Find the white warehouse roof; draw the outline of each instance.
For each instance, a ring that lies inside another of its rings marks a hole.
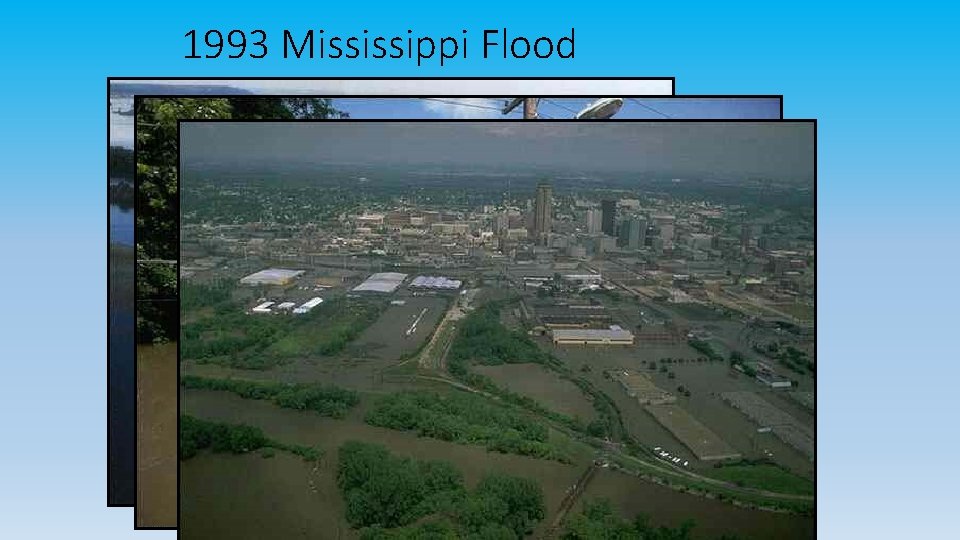
[[[444,277],[424,276],[418,276],[411,282],[410,286],[416,288],[441,289],[446,289],[451,290],[458,289],[463,283],[459,280],[455,280]]]
[[[407,274],[392,272],[374,273],[363,282],[351,290],[354,292],[374,292],[389,293],[395,291],[407,276]]]
[[[251,309],[253,312],[262,313],[266,313],[270,312],[270,307],[274,305],[275,302],[270,301],[266,301]]]
[[[276,285],[283,284],[304,273],[302,270],[294,270],[275,268],[269,268],[241,278],[239,283],[247,285],[259,285],[263,284],[272,285]]]

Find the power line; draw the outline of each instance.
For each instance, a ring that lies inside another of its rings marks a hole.
[[[642,107],[662,116],[666,118],[671,118],[671,116],[648,105],[635,98],[627,98],[631,101]]]
[[[576,115],[579,112],[577,111],[557,102],[549,99],[543,99],[544,102],[548,103],[563,109]]]
[[[472,103],[467,103],[436,98],[421,98],[425,100],[431,101],[453,105],[458,106],[475,108],[479,109],[492,110],[500,112],[502,110],[498,107],[483,105]]]

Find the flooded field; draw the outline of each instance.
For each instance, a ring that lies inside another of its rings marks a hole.
[[[602,370],[621,367],[649,373],[657,386],[678,395],[677,404],[702,423],[737,452],[748,458],[769,458],[797,474],[808,477],[813,476],[813,465],[806,456],[770,434],[757,433],[756,427],[746,416],[723,402],[719,394],[723,392],[745,390],[757,392],[777,405],[792,401],[786,394],[769,389],[756,381],[730,369],[726,362],[684,362],[667,364],[669,372],[675,373],[673,378],[658,369],[651,371],[644,362],[666,358],[695,359],[697,355],[688,346],[670,347],[646,347],[600,348],[579,347],[551,348],[555,355],[576,371],[584,365],[591,365],[591,371],[585,375],[612,399],[621,410],[626,428],[631,434],[650,447],[661,446],[672,454],[690,461],[690,468],[713,466],[713,464],[700,462],[686,446],[652,417],[636,400],[628,397],[618,383],[602,377]],[[797,403],[782,405],[796,417],[812,426],[813,414],[793,411],[802,409]],[[679,396],[677,390],[680,385],[691,392],[690,397]]]
[[[530,397],[550,409],[589,422],[595,418],[595,412],[592,404],[578,387],[570,382],[536,364],[505,364],[496,366],[475,365],[471,369],[476,372],[488,376],[501,386],[513,392]]]
[[[160,345],[140,345],[137,350],[137,438],[137,527],[171,527],[177,524],[176,506],[177,488],[177,388],[177,343],[167,343]]]
[[[317,446],[325,452],[317,467],[280,451],[270,459],[256,453],[240,456],[204,453],[181,464],[181,538],[355,538],[355,534],[347,528],[335,480],[337,449],[347,439],[385,444],[395,455],[449,461],[463,473],[467,486],[474,486],[486,472],[496,471],[537,480],[544,492],[547,517],[536,532],[541,534],[560,506],[562,498],[590,462],[587,454],[571,465],[513,455],[497,454],[478,448],[418,437],[412,434],[364,425],[356,412],[343,421],[324,418],[313,414],[277,408],[267,402],[246,400],[222,392],[183,390],[182,412],[210,420],[247,423],[261,428],[268,436],[282,442]],[[811,538],[814,525],[811,518],[741,509],[726,503],[677,492],[621,473],[603,470],[588,487],[585,497],[609,497],[629,518],[641,511],[656,517],[654,523],[674,526],[691,517],[698,523],[695,538],[713,538],[724,532],[738,534],[742,538]],[[774,532],[761,537],[757,531]]]
[[[363,334],[352,343],[348,352],[355,356],[367,357],[395,362],[404,354],[416,350],[432,332],[446,310],[448,302],[442,297],[405,296],[397,299],[406,303],[402,305],[390,305],[374,324],[365,330]]]
[[[609,498],[624,516],[631,518],[640,513],[648,515],[654,525],[676,526],[688,519],[693,519],[696,525],[693,531],[693,538],[715,539],[725,534],[734,535],[741,540],[768,539],[785,540],[814,538],[816,526],[814,518],[740,508],[721,501],[687,495],[649,482],[644,482],[617,472],[602,470],[593,479],[584,492],[582,499]]]
[[[268,437],[287,443],[315,446],[325,451],[317,473],[313,476],[318,493],[337,493],[335,484],[337,448],[346,440],[358,440],[386,445],[394,454],[421,459],[449,461],[462,472],[467,486],[472,488],[487,472],[499,472],[534,479],[543,487],[548,515],[557,509],[566,490],[582,472],[582,465],[572,465],[520,456],[495,453],[476,446],[468,446],[419,437],[414,434],[365,425],[356,413],[344,420],[335,420],[308,413],[278,408],[266,402],[245,400],[219,391],[183,391],[181,406],[183,413],[211,420],[235,423],[243,422],[261,428]],[[288,466],[264,466],[272,470],[262,479],[244,470],[241,461],[232,456],[203,454],[198,462],[185,461],[181,470],[183,490],[181,532],[184,538],[233,538],[229,536],[202,536],[189,528],[188,514],[203,516],[201,509],[185,507],[193,504],[216,511],[218,515],[209,515],[206,520],[223,520],[224,526],[233,531],[232,515],[241,509],[264,508],[259,518],[268,523],[276,519],[267,507],[247,503],[228,505],[219,503],[220,498],[244,497],[243,493],[254,493],[273,488],[259,486],[262,481],[276,487],[275,474],[295,475],[302,480],[307,469]],[[312,512],[323,514],[335,511],[335,516],[325,517],[326,526],[342,516],[342,508],[324,504],[322,499],[312,498],[318,504]],[[210,481],[212,474],[222,474],[229,478],[240,477],[247,486],[239,495],[237,486],[226,488],[222,484]],[[203,463],[231,461],[234,465],[219,463],[213,466],[217,472],[208,472]],[[322,538],[328,527],[307,531],[315,538]],[[304,495],[294,490],[291,496],[296,498],[292,505],[300,504]],[[271,461],[255,454],[244,457],[248,460]],[[286,530],[287,524],[277,523],[276,530]],[[298,520],[306,528],[312,520]],[[584,456],[582,461],[589,462],[589,457]],[[286,538],[279,534],[271,537]]]
[[[243,456],[204,453],[182,463],[180,539],[211,539],[260,540],[267,538],[358,538],[343,518],[343,505],[334,481],[329,481],[330,470],[314,472],[313,465],[296,456],[281,452],[269,459],[255,452]]]

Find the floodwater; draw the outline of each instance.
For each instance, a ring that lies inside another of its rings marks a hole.
[[[590,365],[592,369],[586,376],[615,401],[622,413],[625,426],[632,435],[650,447],[660,446],[674,455],[690,461],[692,468],[713,466],[712,462],[700,462],[686,446],[661,425],[634,399],[629,397],[618,383],[603,378],[602,371],[617,368],[636,370],[650,374],[658,387],[675,394],[678,386],[682,385],[691,391],[691,397],[679,397],[678,404],[743,456],[750,458],[769,457],[779,464],[802,476],[813,477],[814,465],[808,458],[770,434],[757,434],[757,427],[744,415],[722,401],[718,393],[734,390],[752,390],[769,397],[773,392],[755,381],[730,369],[726,363],[692,362],[668,364],[668,369],[676,374],[673,380],[659,370],[651,372],[644,362],[664,358],[696,358],[696,354],[688,346],[612,348],[600,349],[585,347],[552,347],[552,351],[576,372],[583,365]],[[812,413],[797,418],[806,418],[812,423]]]
[[[111,244],[120,244],[124,246],[133,246],[134,226],[134,213],[132,209],[125,209],[115,205],[109,205],[109,212],[110,226],[109,237]]]
[[[136,472],[135,441],[134,346],[133,286],[134,259],[132,247],[112,243],[109,247],[109,288],[110,300],[108,308],[109,331],[108,388],[108,503],[115,505],[131,505],[135,504],[134,481]]]
[[[347,440],[353,439],[384,444],[397,455],[449,461],[462,471],[467,486],[472,486],[487,472],[496,471],[537,480],[544,492],[547,514],[535,536],[552,520],[567,490],[575,483],[589,462],[587,456],[572,465],[512,455],[492,453],[481,448],[416,437],[412,434],[365,425],[357,412],[342,421],[321,417],[315,414],[278,408],[267,402],[246,400],[225,392],[182,390],[182,412],[217,421],[244,422],[261,428],[270,437],[289,443],[319,446],[325,452],[317,467],[279,451],[274,458],[265,458],[256,453],[240,456],[205,453],[181,464],[181,535],[182,539],[356,538],[343,519],[343,506],[335,484],[337,447]],[[688,517],[698,522],[694,538],[713,538],[722,533],[735,533],[741,538],[813,538],[814,519],[739,508],[729,504],[679,492],[619,472],[601,471],[587,489],[586,497],[608,497],[630,518],[641,511],[649,514],[655,525],[677,526]]]
[[[142,345],[137,348],[137,438],[137,525],[143,527],[175,527],[177,523],[177,447],[178,433],[177,394],[178,390],[177,369],[177,347],[175,342],[156,345]]]
[[[471,369],[492,379],[499,385],[511,391],[531,398],[550,409],[572,417],[577,417],[588,422],[594,419],[596,415],[592,404],[575,384],[544,368],[537,364],[527,363],[525,364],[505,364],[493,366],[475,365]]]
[[[112,204],[108,208],[110,222],[108,259],[109,289],[108,322],[109,326],[108,365],[108,502],[113,505],[131,505],[135,504],[134,479],[136,472],[135,440],[134,349],[134,252],[133,247],[134,225],[133,212]],[[110,183],[124,180],[111,178]]]
[[[757,539],[795,540],[815,538],[815,518],[741,508],[721,501],[686,494],[613,471],[603,470],[596,475],[584,492],[583,499],[608,498],[620,510],[622,515],[631,518],[640,513],[646,514],[654,525],[676,526],[689,518],[695,522],[693,537],[715,539],[725,534],[734,535],[740,540]]]

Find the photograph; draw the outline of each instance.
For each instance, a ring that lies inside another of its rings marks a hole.
[[[171,226],[177,218],[178,183],[175,174],[176,120],[207,117],[248,120],[279,119],[377,119],[522,118],[525,111],[543,119],[569,118],[594,119],[679,118],[780,119],[783,106],[782,96],[768,95],[739,96],[593,97],[562,96],[530,99],[505,98],[397,97],[380,98],[368,97],[308,98],[299,93],[286,96],[246,95],[243,88],[232,88],[225,96],[215,97],[224,87],[186,87],[201,97],[175,96],[168,92],[184,92],[184,86],[114,83],[110,125],[127,127],[110,131],[118,145],[111,147],[111,184],[116,198],[111,201],[111,238],[111,320],[117,319],[117,334],[111,333],[111,384],[119,389],[111,395],[110,404],[120,412],[110,414],[112,464],[138,464],[134,478],[119,473],[109,475],[116,497],[127,488],[136,492],[136,522],[140,528],[176,527],[175,507],[176,479],[173,473],[176,457],[174,420],[176,348],[173,344],[179,314],[175,284],[177,251]],[[145,180],[138,184],[146,206],[135,228],[133,207],[134,151],[123,146],[128,139],[132,142],[135,121],[138,128],[139,160]],[[138,306],[147,315],[139,319],[136,357],[129,328],[133,327],[133,260],[122,256],[133,253],[134,227],[138,240]],[[134,97],[133,92],[163,92],[158,97]],[[131,384],[136,391],[136,401],[113,397],[132,395]],[[140,414],[122,408],[128,404]],[[129,456],[119,450],[130,447]],[[113,266],[125,262],[130,266]]]
[[[154,257],[179,261],[173,276],[144,274],[148,292],[177,289],[178,318],[161,309],[138,311],[138,322],[179,352],[179,533],[182,538],[487,538],[808,539],[816,536],[816,122],[812,120],[434,120],[236,121],[207,108],[208,117],[179,121],[176,147],[155,145],[156,152],[176,152],[179,191],[175,217],[138,213],[138,225],[155,218],[168,230]],[[151,176],[138,151],[138,185],[149,187]],[[150,209],[149,189],[140,189],[137,210]],[[179,336],[168,334],[175,319]]]
[[[135,95],[222,98],[235,100],[231,107],[243,98],[246,104],[231,111],[231,116],[240,119],[261,119],[310,118],[324,113],[311,110],[306,104],[324,100],[317,96],[373,96],[434,95],[439,101],[408,100],[407,107],[393,105],[400,101],[388,101],[370,107],[342,104],[328,110],[384,118],[454,118],[472,114],[490,114],[492,104],[500,104],[501,100],[477,96],[507,94],[559,96],[587,96],[603,93],[642,96],[667,96],[673,94],[673,77],[637,77],[605,78],[589,77],[543,78],[472,77],[456,78],[397,78],[371,77],[311,78],[297,77],[228,79],[211,77],[189,78],[112,77],[107,79],[107,203],[108,207],[107,310],[107,505],[113,507],[132,507],[137,501],[136,487],[137,464],[135,314],[134,268],[135,262],[134,155]],[[154,527],[176,527],[166,511],[159,516],[137,514],[136,520]],[[758,96],[757,114],[771,114],[770,110],[778,105],[782,111],[781,96]],[[518,107],[508,113],[519,117],[524,108]],[[164,260],[154,260],[153,265],[165,265]],[[580,99],[573,105],[593,102]],[[151,464],[147,471],[154,471],[159,466]],[[702,111],[718,109],[707,105]],[[149,501],[139,508],[154,506]],[[566,106],[558,100],[556,107]]]

